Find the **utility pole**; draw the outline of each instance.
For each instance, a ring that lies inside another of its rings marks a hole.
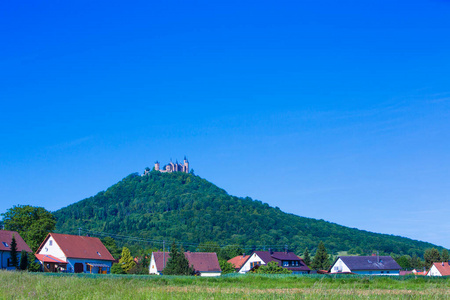
[[[81,229],[83,228],[78,228],[78,235],[81,236]]]
[[[163,271],[165,267],[165,242],[163,239]]]

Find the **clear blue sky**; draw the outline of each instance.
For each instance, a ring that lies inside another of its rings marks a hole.
[[[104,190],[132,172],[141,172],[157,160],[163,163],[187,156],[196,173],[236,196],[249,196],[292,213],[371,231],[405,236],[449,247],[450,217],[450,2],[442,0],[404,1],[81,1],[9,1],[0,3],[0,214],[18,203],[41,206],[53,211]]]

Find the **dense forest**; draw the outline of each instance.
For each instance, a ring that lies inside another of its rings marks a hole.
[[[117,235],[139,238],[150,244],[142,247],[161,247],[161,241],[182,243],[185,249],[195,250],[197,244],[214,241],[222,246],[229,245],[238,245],[247,251],[271,248],[281,250],[286,248],[301,255],[307,247],[313,254],[320,241],[322,240],[329,252],[347,251],[352,254],[370,254],[377,250],[381,254],[411,255],[416,254],[420,256],[428,249],[436,245],[397,236],[374,233],[346,227],[325,221],[302,217],[286,213],[260,201],[232,196],[222,189],[196,175],[178,172],[174,173],[162,173],[153,171],[145,176],[131,174],[105,191],[54,212],[57,219],[56,231],[61,233],[78,234],[78,228],[104,234]]]

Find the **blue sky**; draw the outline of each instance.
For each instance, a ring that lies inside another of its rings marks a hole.
[[[295,1],[162,1],[84,1],[10,2],[0,4],[0,148],[0,214],[17,203],[41,206],[53,211],[104,190],[132,172],[141,172],[157,160],[163,163],[187,156],[196,174],[218,185],[233,195],[257,199],[288,212],[370,231],[400,235],[449,247],[450,143],[450,2],[442,0],[426,1]]]

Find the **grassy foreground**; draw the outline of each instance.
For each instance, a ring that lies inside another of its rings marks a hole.
[[[450,278],[403,277],[326,276],[320,275],[258,275],[224,276],[217,278],[165,276],[133,276],[129,275],[51,274],[0,271],[0,299],[160,299],[316,299],[320,298],[339,299],[450,299]]]

